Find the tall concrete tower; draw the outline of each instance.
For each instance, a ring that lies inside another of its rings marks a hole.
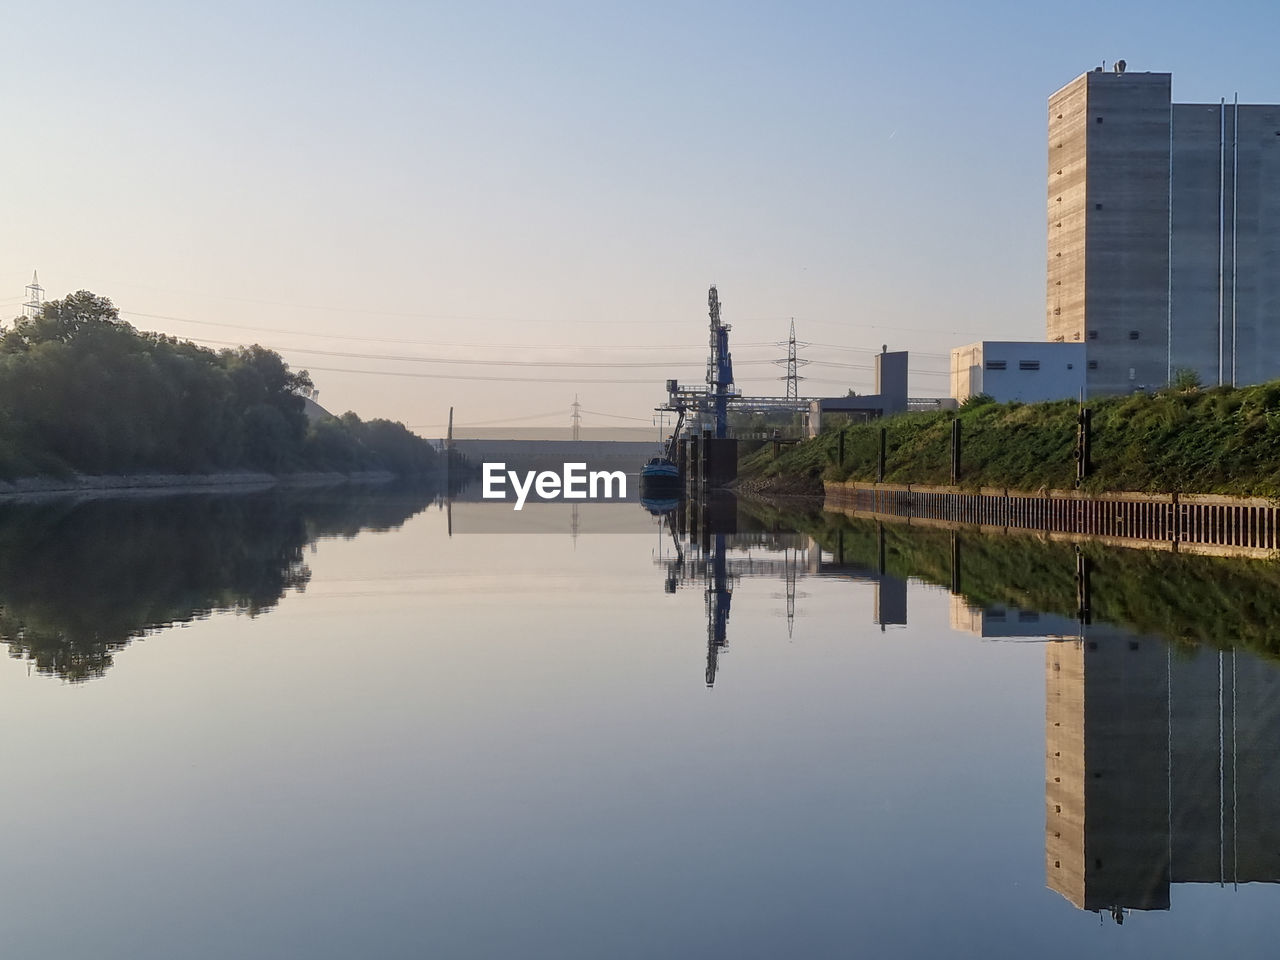
[[[1052,95],[1049,100],[1048,247],[1046,318],[1048,340],[1086,343],[1086,389],[1089,395],[1126,393],[1141,387],[1162,387],[1168,380],[1170,161],[1171,74],[1095,71],[1082,75]]]
[[[1048,250],[1046,325],[1048,339],[1085,344],[1086,390],[1089,396],[1163,387],[1180,370],[1193,370],[1204,384],[1250,384],[1280,377],[1280,106],[1230,103],[1173,104],[1170,73],[1128,73],[1120,60],[1115,71],[1094,70],[1079,77],[1049,97]]]

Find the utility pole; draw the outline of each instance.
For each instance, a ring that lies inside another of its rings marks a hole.
[[[786,389],[785,393],[788,400],[796,400],[799,396],[798,382],[805,378],[798,374],[798,368],[808,363],[807,359],[799,359],[797,355],[797,348],[808,346],[808,343],[798,343],[796,339],[794,318],[791,318],[789,340],[785,342],[778,342],[776,346],[786,346],[788,350],[787,356],[773,361],[777,365],[785,366],[786,374],[778,379],[786,381]]]
[[[39,285],[37,271],[33,271],[33,281],[25,287],[26,299],[23,305],[23,317],[28,318],[38,318],[43,311],[45,289]]]

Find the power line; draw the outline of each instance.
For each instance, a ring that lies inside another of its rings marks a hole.
[[[541,419],[562,418],[564,414],[563,409],[544,413],[500,418],[496,419],[479,421],[455,421],[455,428],[464,428],[500,425],[506,425],[512,423]],[[638,417],[600,412],[581,409],[581,413],[593,416],[635,421],[647,424],[653,423],[653,417]],[[442,423],[433,423],[429,424],[407,424],[409,428],[414,429],[446,426]]]
[[[389,354],[358,353],[291,346],[274,346],[270,349],[283,352],[379,361],[425,363],[436,363],[449,365],[572,368],[610,368],[663,369],[701,366],[703,362],[696,360],[625,361],[527,360],[439,357],[429,357]],[[865,370],[873,370],[875,365],[815,360],[810,362],[819,366]],[[190,337],[192,343],[229,347],[244,346],[240,342]],[[763,359],[738,360],[739,366],[756,366],[771,365],[774,361]],[[949,371],[930,371],[916,367],[911,372],[941,375]]]
[[[607,413],[583,409],[582,412],[590,415],[616,419],[631,420],[639,422],[652,423],[652,417],[645,418]]]
[[[122,311],[121,315],[126,318],[158,319],[204,326],[221,327],[259,333],[275,333],[328,340],[473,349],[510,349],[533,350],[566,349],[581,350],[702,351],[702,346],[694,344],[673,345],[667,344],[593,344],[484,342],[484,343],[323,333],[293,329],[202,320],[175,315]],[[808,345],[831,350],[869,355],[881,352],[870,348],[861,348],[821,342],[812,342]],[[740,342],[736,348],[773,347],[775,342]],[[912,356],[942,359],[949,359],[949,354],[911,351]],[[191,338],[196,342],[236,346],[236,342]],[[748,360],[738,360],[739,364],[759,362]],[[9,302],[15,305],[22,302],[20,298]],[[834,364],[834,361],[815,361],[811,362]],[[686,362],[701,364],[701,360]],[[300,352],[305,348],[293,348]]]
[[[492,341],[481,343],[364,336],[324,333],[291,329],[229,323],[218,321],[199,320],[173,315],[150,314],[131,311],[121,311],[121,316],[148,319],[159,319],[205,326],[224,327],[262,333],[276,333],[324,339],[396,344],[472,348],[555,349],[661,350],[675,349],[702,350],[703,346],[696,344],[675,345],[659,344],[592,344],[500,343]],[[765,344],[744,344],[744,346],[761,346]]]
[[[449,374],[425,372],[366,370],[317,366],[308,366],[308,371],[313,371],[423,379],[498,382],[593,384],[656,384],[652,378],[597,378],[547,377],[543,376],[533,377]]]
[[[449,374],[425,372],[367,370],[318,366],[309,366],[307,370],[331,373],[437,380],[489,382],[592,384],[621,385],[638,384],[654,385],[653,378],[609,378],[533,377],[480,375]],[[811,382],[847,386],[849,381],[818,378],[811,378]],[[738,382],[773,382],[772,378],[738,378]]]
[[[117,281],[120,285],[240,302],[292,308],[290,309],[341,313],[351,315],[371,315],[426,320],[457,320],[488,323],[560,323],[619,324],[643,323],[647,325],[655,323],[685,323],[685,320],[635,320],[568,319],[556,318],[552,319],[487,316],[452,313],[433,313],[379,310],[362,307],[358,309],[330,304],[302,304],[294,302],[205,293]]]
[[[703,365],[701,361],[599,361],[513,360],[414,356],[358,353],[291,346],[276,346],[271,348],[280,352],[298,353],[366,360],[462,365],[575,368],[633,368],[666,369],[672,367],[695,367]],[[216,340],[192,338],[193,343],[234,347],[242,345],[235,341]],[[747,360],[741,362],[748,365],[770,365],[770,360]]]
[[[557,410],[552,412],[479,421],[455,422],[455,428],[477,427],[495,425],[504,425],[510,423],[527,421],[539,419],[558,418],[563,416],[563,410]],[[405,425],[411,428],[440,427],[447,425],[442,423],[418,424]]]

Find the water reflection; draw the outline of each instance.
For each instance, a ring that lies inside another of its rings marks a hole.
[[[1125,909],[1162,910],[1170,907],[1170,884],[1280,882],[1280,826],[1274,817],[1280,797],[1280,770],[1270,761],[1280,734],[1280,674],[1273,664],[1239,650],[1182,652],[1154,638],[1105,627],[1088,629],[1084,639],[1051,643],[1046,649],[1046,869],[1048,885],[1083,910],[1106,911],[1122,922]]]
[[[880,523],[801,511],[785,521],[764,506],[721,497],[717,503],[682,505],[664,516],[673,551],[664,557],[667,591],[698,585],[706,594],[707,649],[706,682],[713,685],[727,638],[733,584],[745,576],[783,581],[789,633],[795,615],[796,581],[805,577],[840,577],[867,584],[875,590],[875,622],[882,627],[907,623],[907,579],[916,578],[949,590],[951,629],[993,641],[1037,641],[1045,643],[1045,853],[1046,885],[1080,909],[1109,915],[1122,924],[1128,910],[1169,910],[1174,883],[1280,883],[1280,768],[1271,761],[1280,736],[1280,671],[1277,667],[1275,621],[1267,618],[1278,571],[1270,563],[1076,546],[1028,537],[997,539],[972,532]]]
[[[664,538],[670,537],[670,550],[659,550],[656,561],[665,568],[664,590],[670,594],[681,588],[701,589],[705,596],[707,639],[705,683],[713,687],[718,673],[720,656],[728,648],[728,624],[734,583],[744,577],[778,579],[785,584],[785,614],[788,638],[793,635],[798,581],[807,577],[837,578],[868,584],[874,588],[874,622],[883,628],[907,623],[907,580],[888,572],[885,565],[884,538],[880,531],[878,561],[872,565],[845,558],[842,538],[834,554],[824,556],[823,547],[809,535],[793,530],[787,520],[760,512],[763,505],[740,500],[729,492],[719,492],[703,500],[672,501],[664,513],[645,506],[659,516]]]
[[[432,501],[430,491],[271,491],[230,496],[191,495],[0,504],[0,636],[13,658],[27,660],[38,672],[77,682],[102,676],[113,663],[113,654],[135,639],[176,623],[207,617],[214,611],[235,610],[254,616],[271,609],[289,589],[302,590],[310,579],[304,547],[322,536],[352,537],[362,530],[395,528]]]

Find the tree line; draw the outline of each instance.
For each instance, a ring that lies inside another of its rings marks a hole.
[[[437,456],[431,446],[399,423],[379,419],[363,421],[353,413],[311,422],[304,409],[312,382],[306,370],[293,371],[276,352],[257,345],[216,351],[163,334],[137,331],[107,298],[84,290],[45,304],[39,316],[18,318],[0,335],[0,475],[8,478],[76,473],[111,474],[146,472],[193,473],[246,469],[272,472],[386,470],[405,477],[434,471]]]

